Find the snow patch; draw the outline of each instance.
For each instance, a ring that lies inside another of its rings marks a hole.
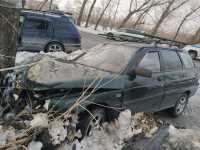
[[[65,58],[67,59],[69,55],[70,54],[68,54],[64,52],[52,52],[46,53],[42,52],[38,53],[28,52],[18,52],[16,56],[16,58],[15,63],[18,64],[19,64],[25,61],[26,60],[36,56],[37,55],[43,55],[52,56],[57,58],[61,58],[65,59]]]
[[[132,137],[141,133],[144,131],[149,132],[153,129],[155,130],[154,121],[153,123],[152,118],[144,113],[140,113],[133,116],[132,117],[131,112],[130,110],[126,110],[122,112],[121,112],[117,120],[116,120],[111,123],[103,123],[102,127],[93,129],[92,133],[91,135],[84,138],[80,143],[76,140],[71,144],[67,143],[69,142],[65,142],[57,149],[60,150],[65,150],[67,149],[72,150],[70,149],[79,150],[111,150],[115,149],[116,150],[120,150],[124,147],[125,143],[124,142]],[[149,122],[150,129],[149,130],[143,129]],[[150,119],[145,121],[144,120],[144,119]],[[144,122],[140,122],[142,119],[143,121]],[[140,126],[137,125],[141,124],[140,125]]]
[[[67,136],[67,130],[65,127],[64,129],[64,125],[63,121],[58,120],[54,120],[56,121],[51,122],[49,127],[48,130],[51,137],[52,144],[55,145],[61,144],[61,142],[63,142]]]
[[[98,30],[94,30],[93,26],[91,27],[86,28],[84,27],[77,26],[77,27],[79,30],[79,31],[88,33],[98,35],[98,34],[102,34],[103,32],[104,31]]]
[[[0,145],[3,144],[5,144],[9,142],[15,141],[16,139],[15,129],[10,127],[6,129],[3,129],[3,126],[0,126]]]
[[[29,150],[41,150],[43,145],[41,142],[37,142],[33,141],[30,143],[29,142],[28,149]]]
[[[30,124],[32,128],[33,127],[44,127],[44,128],[48,127],[48,115],[44,113],[40,113],[33,116],[34,117]]]

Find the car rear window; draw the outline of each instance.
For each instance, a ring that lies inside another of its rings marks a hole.
[[[181,52],[179,52],[181,58],[186,69],[187,68],[193,68],[194,66],[194,64],[190,56],[189,55],[189,54]]]
[[[177,52],[170,50],[163,50],[162,53],[165,69],[165,71],[172,71],[181,70],[182,68],[182,64],[180,59],[177,53]]]

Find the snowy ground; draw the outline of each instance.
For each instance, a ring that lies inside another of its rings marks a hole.
[[[94,25],[91,25],[93,26],[88,26],[90,27],[86,28],[83,26],[79,27],[81,26],[77,26],[77,27],[79,30],[79,31],[88,33],[97,35],[98,34],[102,34],[112,31],[112,30],[108,28],[106,29],[105,29],[101,26],[99,26],[97,30],[94,30]]]

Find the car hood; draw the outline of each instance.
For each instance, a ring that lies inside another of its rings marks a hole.
[[[90,67],[80,64],[75,63],[77,62],[66,63],[68,62],[59,61],[49,57],[44,57],[39,61],[28,69],[27,72],[26,76],[28,84],[29,87],[34,90],[46,90],[51,88],[60,89],[65,88],[63,89],[70,88],[82,88],[86,87],[93,88],[99,88],[116,89],[120,89],[124,87],[124,84],[125,76],[118,74],[116,74]]]

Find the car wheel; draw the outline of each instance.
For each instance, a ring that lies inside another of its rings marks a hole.
[[[176,117],[180,116],[184,111],[188,103],[188,95],[187,94],[183,94],[182,97],[181,95],[177,102],[175,106],[176,107],[173,107],[171,111],[173,116]]]
[[[60,43],[54,42],[49,44],[48,45],[45,52],[59,52],[64,51],[64,48]]]
[[[197,55],[198,54],[194,51],[189,51],[189,55],[190,55],[192,59],[196,59]]]
[[[95,108],[91,110],[90,111],[91,114],[90,114],[87,112],[86,112],[83,114],[81,114],[78,125],[77,124],[77,129],[80,129],[82,134],[82,138],[86,136],[91,136],[93,133],[93,129],[100,127],[101,123],[106,121],[106,114],[105,109],[101,108]]]

